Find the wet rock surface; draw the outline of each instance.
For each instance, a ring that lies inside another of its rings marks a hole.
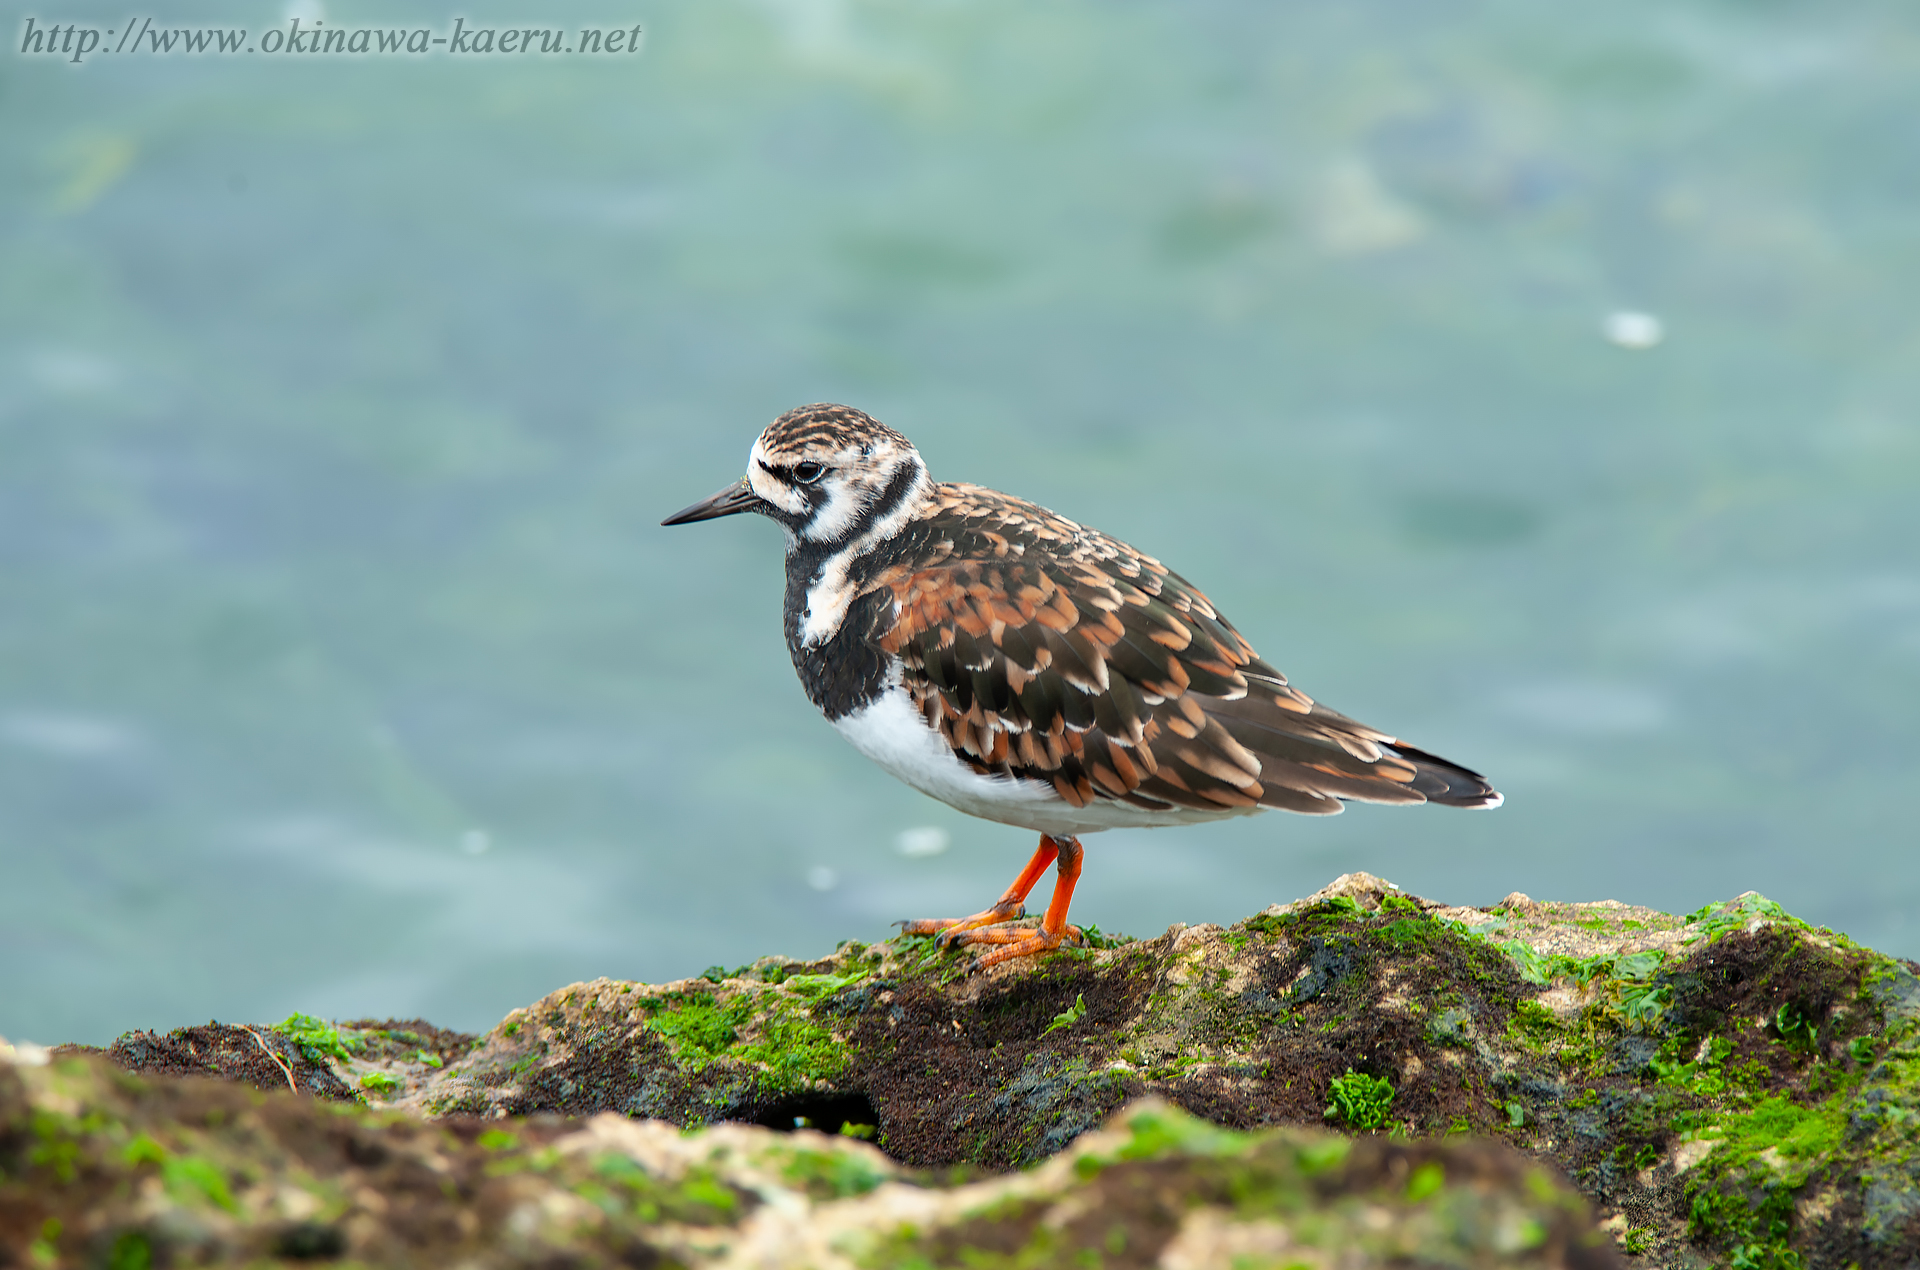
[[[602,980],[562,989],[474,1038],[411,1022],[196,1028],[124,1037],[103,1056],[136,1073],[222,1075],[255,1088],[194,1087],[320,1117],[433,1146],[452,1241],[516,1257],[484,1214],[532,1200],[479,1198],[494,1183],[551,1190],[595,1264],[831,1264],[739,1258],[755,1204],[787,1212],[800,1200],[733,1178],[738,1216],[718,1243],[651,1235],[649,1222],[588,1196],[561,1164],[581,1134],[663,1133],[632,1118],[716,1128],[684,1142],[825,1143],[929,1208],[863,1243],[847,1232],[880,1212],[829,1220],[811,1197],[805,1220],[853,1241],[821,1251],[859,1265],[1198,1265],[1369,1264],[1399,1256],[1439,1264],[1907,1267],[1920,1253],[1920,982],[1911,966],[1807,926],[1755,894],[1680,917],[1619,904],[1541,904],[1518,894],[1487,910],[1439,906],[1362,873],[1230,927],[1178,927],[1153,940],[1095,939],[1096,945],[974,974],[965,956],[911,936],[806,962],[781,957],[664,986]],[[1131,1172],[1062,1164],[1093,1148],[1085,1135],[1143,1096],[1186,1146]],[[1272,1182],[1306,1207],[1242,1202],[1250,1183],[1206,1152],[1308,1152],[1352,1139],[1338,1183]],[[26,1147],[0,1159],[0,1233],[33,1234],[25,1198],[55,1196],[64,1182]],[[1343,1203],[1402,1234],[1348,1255],[1305,1234]],[[1526,1216],[1435,1219],[1417,1195],[1438,1174]],[[318,1209],[348,1256],[391,1261],[345,1187]],[[292,1165],[239,1153],[223,1177],[236,1219]],[[1314,1126],[1308,1136],[1220,1137],[1212,1130]],[[1042,1201],[1010,1198],[1044,1174],[1067,1188]],[[234,1237],[218,1245],[249,1256],[294,1254]],[[15,1069],[32,1080],[73,1061],[58,1050],[52,1067]],[[1094,1211],[1122,1233],[1094,1231]]]

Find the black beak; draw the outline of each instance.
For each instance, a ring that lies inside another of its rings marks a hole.
[[[744,477],[711,496],[693,504],[670,516],[660,523],[665,526],[697,522],[755,510],[765,502],[754,492]]]

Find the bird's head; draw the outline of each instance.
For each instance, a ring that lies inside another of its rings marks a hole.
[[[925,465],[914,446],[902,435],[855,408],[816,403],[789,411],[767,427],[751,448],[747,474],[741,480],[661,522],[674,525],[752,511],[776,520],[788,534],[790,546],[808,544],[835,547],[867,536],[882,537],[911,514],[932,485]]]

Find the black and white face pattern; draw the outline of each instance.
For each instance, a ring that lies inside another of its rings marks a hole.
[[[847,546],[859,551],[899,530],[932,485],[923,461],[908,439],[852,407],[823,404],[799,407],[772,423],[753,444],[746,477],[753,492],[766,505],[758,509],[782,525],[788,536],[790,552],[808,546],[831,553]]]

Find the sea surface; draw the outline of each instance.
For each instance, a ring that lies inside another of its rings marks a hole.
[[[1130,541],[1200,585],[1264,655],[1315,698],[1492,776],[1509,801],[1493,814],[1385,807],[1090,837],[1074,917],[1133,934],[1239,918],[1361,868],[1447,902],[1616,899],[1683,911],[1751,889],[1891,953],[1920,952],[1920,20],[1906,3],[1292,1],[598,0],[591,4],[193,4],[152,22],[266,30],[532,25],[645,28],[637,55],[21,54],[26,19],[120,29],[125,5],[0,7],[0,1034],[55,1043],[221,1018],[416,1016],[474,1029],[564,983],[603,975],[661,981],[982,908],[1025,862],[1033,835],[965,818],[893,781],[842,743],[804,701],[782,646],[780,535],[753,517],[664,530],[658,520],[740,475],[753,435],[793,404],[843,400],[905,431],[939,476],[1002,487]]]

